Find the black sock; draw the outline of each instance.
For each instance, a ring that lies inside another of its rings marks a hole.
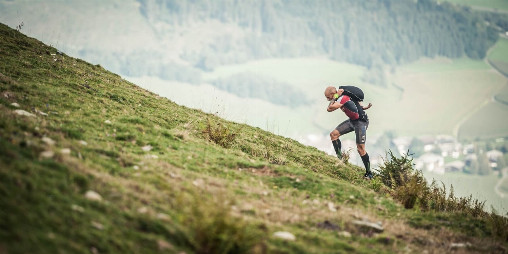
[[[338,158],[342,158],[341,149],[341,142],[338,138],[337,140],[333,140],[332,143],[334,147],[334,149],[336,153]]]
[[[371,173],[370,168],[370,161],[369,156],[366,152],[361,158],[364,164],[366,171],[367,174]]]

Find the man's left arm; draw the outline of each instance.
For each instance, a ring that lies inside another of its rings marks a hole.
[[[369,109],[372,105],[372,103],[369,103],[368,106],[364,106],[360,104],[362,103],[359,103],[363,110],[365,110]]]

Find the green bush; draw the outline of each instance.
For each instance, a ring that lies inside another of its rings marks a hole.
[[[220,122],[214,123],[209,119],[208,119],[205,127],[203,131],[203,133],[208,139],[225,148],[228,148],[232,146],[235,140],[237,134],[228,127],[221,123]]]

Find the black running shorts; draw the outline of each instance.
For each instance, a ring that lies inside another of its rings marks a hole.
[[[359,144],[365,144],[366,138],[366,131],[368,127],[369,123],[369,121],[355,120],[353,121],[349,119],[339,124],[335,129],[340,132],[338,134],[342,135],[346,134],[354,130],[356,135],[356,143]]]

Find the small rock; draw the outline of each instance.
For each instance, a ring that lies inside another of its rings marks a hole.
[[[204,180],[202,179],[197,179],[192,182],[193,184],[194,185],[198,187],[202,186],[204,184]]]
[[[138,208],[137,212],[141,214],[146,214],[148,212],[148,208],[146,207],[142,207]]]
[[[138,165],[134,165],[133,168],[135,170],[139,170],[139,166]]]
[[[352,200],[356,198],[355,197],[354,195],[350,195],[349,198],[350,199]]]
[[[87,142],[83,140],[80,140],[79,143],[84,146],[87,146]]]
[[[18,108],[21,106],[19,104],[14,102],[14,103],[9,104],[14,107]]]
[[[19,109],[17,110],[13,111],[17,114],[22,116],[35,117],[35,115],[24,110]]]
[[[71,154],[71,150],[68,148],[64,148],[60,150],[60,153],[64,155],[70,155]]]
[[[172,250],[173,249],[173,245],[168,242],[159,239],[157,242],[158,247],[160,251],[168,250]]]
[[[162,213],[158,213],[156,216],[157,218],[163,221],[170,221],[170,216],[166,214]]]
[[[296,238],[292,233],[284,231],[278,231],[273,234],[274,237],[290,241],[292,241],[296,240]]]
[[[90,200],[97,201],[101,201],[102,199],[101,195],[94,191],[90,190],[89,190],[85,193],[85,197]]]
[[[268,192],[267,191],[264,191],[263,190],[262,195],[267,196],[268,194]]]
[[[106,124],[110,124],[113,123],[109,120],[105,120],[104,123]]]
[[[328,209],[332,212],[337,212],[337,210],[332,202],[328,202]]]
[[[43,116],[48,116],[48,114],[44,112],[40,111],[36,109],[35,111],[37,111],[35,112]]]
[[[143,146],[142,149],[142,150],[146,152],[151,151],[153,147],[150,145],[145,145],[147,146]]]
[[[50,138],[48,137],[43,137],[41,140],[48,145],[50,145],[50,146],[55,144],[56,142]]]
[[[351,222],[356,225],[370,230],[371,229],[378,233],[380,233],[384,231],[384,229],[381,224],[374,223],[367,221],[366,221],[355,220]]]
[[[302,181],[298,178],[297,177],[295,181],[299,183],[300,182]]]
[[[99,230],[103,230],[104,228],[104,226],[100,223],[95,221],[91,221],[92,226],[97,229]]]
[[[84,208],[80,206],[73,204],[72,206],[71,204],[71,209],[78,212],[84,212]]]
[[[313,204],[318,205],[320,204],[319,200],[315,199],[311,202],[313,202]]]
[[[348,238],[352,237],[351,233],[350,233],[347,231],[342,231],[337,234],[342,237]]]
[[[90,252],[93,254],[98,254],[99,253],[97,249],[98,248],[96,248],[92,246],[90,249]]]
[[[50,150],[46,151],[44,151],[40,153],[40,157],[50,159],[48,158],[52,158],[54,156],[54,152]]]
[[[147,154],[146,153],[145,158],[150,159],[158,159],[158,156],[156,155],[151,154]]]
[[[464,248],[469,247],[472,245],[468,242],[465,243],[451,243],[450,246],[452,249],[460,248]]]

